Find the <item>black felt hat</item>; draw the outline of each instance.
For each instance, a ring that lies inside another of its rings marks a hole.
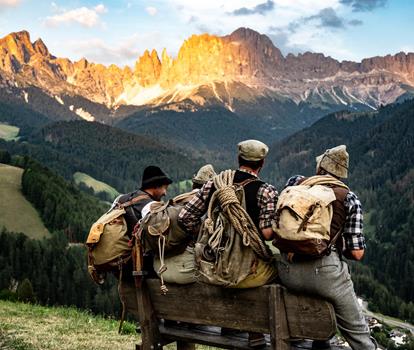
[[[154,187],[158,187],[166,184],[168,185],[172,183],[172,181],[159,167],[155,166],[149,166],[144,169],[142,178],[142,182],[141,189],[145,189]]]

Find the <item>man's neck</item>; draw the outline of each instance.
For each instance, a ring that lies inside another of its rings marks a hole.
[[[239,169],[243,171],[245,171],[249,173],[253,174],[258,177],[259,171],[260,173],[260,168],[255,170],[252,169],[246,166],[240,166]]]

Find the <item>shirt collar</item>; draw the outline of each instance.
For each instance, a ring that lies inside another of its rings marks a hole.
[[[257,174],[252,171],[247,169],[243,169],[239,168],[238,170],[242,172],[244,172],[253,176],[258,177]]]

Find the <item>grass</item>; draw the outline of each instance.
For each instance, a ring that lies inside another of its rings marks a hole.
[[[127,322],[124,326],[127,334],[118,335],[119,322],[90,314],[73,308],[65,307],[50,307],[5,301],[0,301],[0,348],[29,350],[36,349],[56,349],[65,350],[86,349],[90,350],[97,349],[103,350],[122,349],[128,349],[132,350],[139,339],[135,332],[135,325]]]
[[[119,193],[116,189],[105,183],[97,180],[87,174],[80,172],[76,172],[73,176],[75,182],[78,186],[80,183],[84,183],[87,186],[93,189],[95,193],[104,192],[108,193],[113,199],[119,195]]]
[[[23,169],[3,164],[0,163],[0,198],[2,199],[0,202],[0,229],[3,225],[8,231],[17,232],[22,232],[32,238],[36,239],[48,236],[49,232],[43,223],[38,213],[32,205],[23,195],[21,191],[21,180]]]
[[[17,140],[20,129],[18,127],[6,124],[4,124],[0,123],[0,139],[3,139],[7,141]]]
[[[17,350],[99,350],[124,350],[133,350],[141,338],[135,331],[135,324],[128,322],[124,322],[124,334],[118,334],[119,321],[96,316],[84,311],[69,307],[50,307],[0,300],[0,349]],[[197,345],[196,350],[209,350],[216,348]],[[175,345],[171,344],[163,347],[168,350],[176,349]]]

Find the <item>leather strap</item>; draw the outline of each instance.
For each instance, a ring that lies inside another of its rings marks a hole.
[[[142,194],[144,195],[140,195],[134,198],[129,201],[125,202],[121,204],[119,204],[119,208],[125,208],[133,205],[145,199],[149,199],[151,197],[147,194]]]

